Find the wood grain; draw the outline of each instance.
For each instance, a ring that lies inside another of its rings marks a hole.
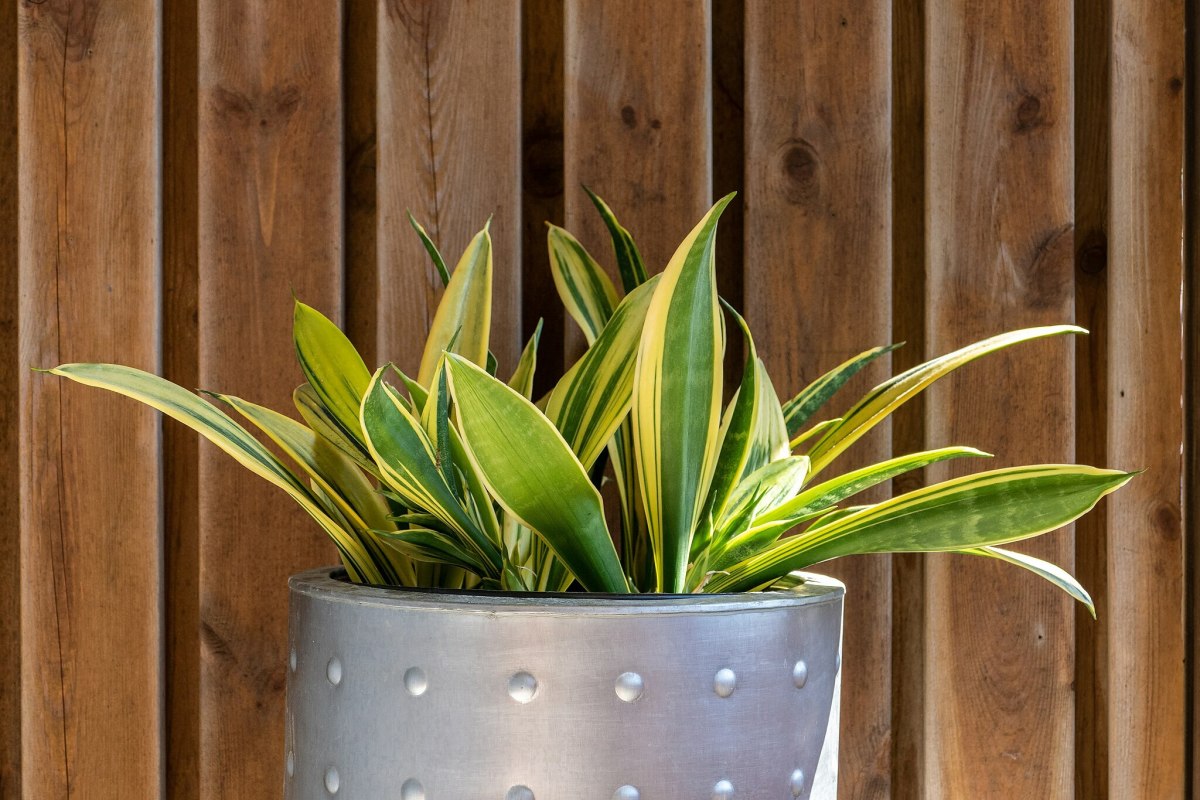
[[[1110,125],[1109,89],[1110,81],[1108,40],[1111,21],[1111,0],[1086,0],[1075,5],[1075,256],[1076,322],[1092,333],[1076,340],[1076,458],[1080,463],[1104,465],[1109,463],[1107,448],[1108,292],[1108,210]],[[1107,499],[1076,523],[1076,576],[1091,593],[1100,613],[1094,620],[1081,605],[1076,607],[1076,690],[1075,737],[1076,741],[1075,796],[1079,800],[1108,796],[1107,655],[1111,605],[1107,582]]]
[[[563,148],[564,81],[563,74],[563,0],[526,0],[522,5],[522,242],[521,247],[522,341],[532,335],[539,319],[544,320],[539,349],[533,396],[540,397],[551,390],[564,369],[564,311],[556,291],[550,269],[546,241],[546,223],[564,224]]]
[[[162,376],[189,388],[199,386],[198,315],[198,193],[197,0],[176,0],[164,5],[163,38],[163,197]],[[198,800],[200,736],[199,493],[198,437],[184,426],[171,423],[162,426],[165,598],[165,780],[173,800]]]
[[[157,2],[49,2],[21,4],[17,13],[19,76],[19,277],[20,517],[22,793],[27,798],[105,797],[118,790],[129,797],[157,797],[162,784],[161,551],[158,422],[153,413],[118,396],[30,372],[28,368],[74,361],[115,361],[154,371],[159,366],[159,128],[160,10]]]
[[[291,392],[302,381],[291,343],[292,292],[338,320],[342,313],[342,217],[341,7],[338,2],[273,0],[254,4],[205,2],[199,7],[199,384],[284,410],[291,409]],[[253,479],[223,453],[202,442],[199,455],[200,785],[203,798],[278,796],[282,783],[288,575],[301,569],[335,561],[335,551],[315,524],[277,490]]]
[[[1030,1],[999,5],[931,0],[926,5],[928,283],[926,287],[927,344],[931,357],[1000,331],[1074,319],[1070,7]],[[925,716],[925,793],[929,798],[987,796],[1061,798],[1074,795],[1074,611],[1065,595],[1031,576],[1013,575],[1011,566],[939,555],[926,563]],[[987,467],[1026,463],[1072,461],[1074,445],[1074,341],[1055,339],[1021,346],[964,369],[933,388],[927,400],[927,445],[971,444],[998,455]],[[1070,570],[1074,566],[1071,535],[1059,532],[1025,548]],[[931,481],[980,468],[978,463],[929,468]]]
[[[1112,465],[1146,470],[1108,502],[1108,555],[1109,623],[1115,634],[1108,639],[1109,792],[1114,797],[1183,798],[1187,785],[1187,726],[1184,545],[1182,530],[1182,440],[1183,357],[1180,288],[1182,279],[1185,34],[1184,4],[1178,0],[1148,6],[1125,0],[1113,0],[1111,34],[1111,166],[1109,196],[1109,283],[1108,456]]]
[[[893,4],[892,44],[893,226],[892,339],[906,344],[892,354],[893,372],[898,373],[924,362],[927,356],[925,349],[925,118],[924,63],[925,0],[899,0]],[[897,554],[892,557],[892,710],[891,797],[897,800],[918,800],[922,793],[924,758],[924,581],[925,555],[919,554]],[[925,450],[925,397],[919,394],[892,415],[892,452],[896,455]],[[924,486],[923,470],[894,478],[892,489],[896,495]]]
[[[12,3],[0,5],[0,105],[0,383],[11,390],[0,393],[0,464],[9,475],[20,474],[20,394],[10,388],[18,386],[23,370],[18,348],[18,101],[17,5]],[[20,481],[8,480],[0,489],[0,674],[9,676],[0,682],[0,800],[19,800],[21,793],[21,678],[20,605]]]
[[[630,0],[567,0],[565,7],[565,73],[564,172],[566,225],[618,280],[608,234],[580,185],[586,185],[605,199],[636,240],[651,274],[662,270],[680,242],[710,206],[712,181],[711,84],[711,17],[709,3],[699,0],[646,4]],[[568,322],[568,360],[581,351],[583,339],[577,327]]]
[[[764,360],[781,395],[788,398],[825,371],[869,347],[891,341],[891,20],[890,3],[826,3],[792,7],[754,3],[746,6],[746,152],[745,285],[746,311]],[[843,705],[838,793],[844,797],[885,797],[890,787],[891,701],[891,559],[886,555],[832,563],[821,568],[848,584],[844,632],[843,693],[854,701]],[[890,428],[884,423],[834,469],[839,472],[882,460],[890,456]],[[888,374],[887,358],[848,388],[839,408]],[[853,84],[839,77],[854,73]]]
[[[378,355],[415,374],[442,285],[407,219],[409,210],[423,223],[452,268],[469,241],[492,214],[494,281],[491,347],[505,376],[514,368],[519,353],[520,307],[521,112],[520,51],[520,9],[518,0],[386,0],[379,5],[378,117],[378,282],[375,288],[379,320]]]

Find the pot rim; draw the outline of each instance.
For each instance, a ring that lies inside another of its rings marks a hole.
[[[350,583],[341,566],[329,566],[294,574],[288,581],[290,591],[324,601],[456,613],[503,614],[563,614],[595,616],[644,616],[682,614],[741,612],[841,602],[845,592],[844,584],[826,576],[808,572],[794,572],[806,582],[792,589],[757,592],[713,594],[610,594],[588,593],[521,593],[515,592],[385,587]]]

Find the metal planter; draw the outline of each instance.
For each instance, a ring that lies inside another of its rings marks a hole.
[[[815,575],[799,590],[744,595],[640,596],[524,596],[375,589],[350,584],[327,567],[291,578],[285,796],[290,800],[353,798],[422,800],[684,800],[692,798],[835,798],[843,586]]]

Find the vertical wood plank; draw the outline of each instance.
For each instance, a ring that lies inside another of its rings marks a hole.
[[[0,93],[0,383],[10,389],[0,394],[0,463],[9,475],[20,475],[20,394],[11,388],[18,386],[22,368],[18,350],[18,97],[17,4],[0,4]],[[21,705],[20,595],[20,481],[8,480],[0,489],[0,675],[9,676],[0,683],[0,800],[16,800],[20,797]]]
[[[520,328],[521,94],[520,7],[518,0],[381,0],[379,7],[378,138],[378,242],[379,276],[377,285],[378,355],[415,374],[441,290],[440,279],[408,223],[407,210],[422,222],[452,267],[469,241],[492,214],[494,270],[492,347],[504,376],[516,366]]]
[[[661,271],[679,243],[709,207],[712,186],[711,97],[711,17],[709,3],[704,0],[646,4],[630,0],[567,0],[565,11],[565,85],[564,170],[566,225],[617,279],[607,233],[580,185],[586,185],[605,199],[636,240],[651,274]],[[568,358],[582,347],[582,334],[568,323]]]
[[[1109,459],[1115,464],[1146,471],[1108,501],[1108,574],[1110,626],[1119,634],[1109,638],[1109,791],[1115,797],[1181,798],[1185,796],[1187,736],[1184,548],[1181,513],[1183,420],[1181,415],[1183,362],[1180,293],[1182,279],[1185,33],[1183,0],[1147,5],[1127,0],[1113,0],[1111,34],[1111,133],[1108,420]]]
[[[893,372],[898,374],[925,361],[925,185],[924,0],[897,0],[893,6],[892,84],[893,88],[893,229],[892,340],[907,343],[892,354]],[[924,752],[923,718],[924,698],[924,554],[897,554],[893,556],[892,607],[892,797],[896,800],[918,800],[922,792]],[[920,394],[896,412],[892,418],[893,454],[918,452],[925,448],[925,398]],[[892,487],[894,495],[912,491],[924,485],[923,470],[894,478]]]
[[[538,398],[552,389],[564,366],[564,311],[557,295],[549,265],[546,241],[546,222],[562,225],[564,214],[563,147],[564,86],[563,81],[563,4],[561,0],[525,0],[522,9],[522,198],[522,340],[531,336],[539,318],[544,319],[533,395]]]
[[[1185,326],[1185,421],[1186,447],[1184,513],[1184,532],[1187,561],[1186,585],[1189,593],[1188,654],[1190,661],[1188,690],[1191,719],[1187,745],[1191,761],[1188,790],[1192,795],[1200,785],[1200,739],[1195,726],[1200,714],[1200,633],[1196,630],[1200,617],[1200,587],[1195,583],[1200,572],[1200,434],[1200,160],[1200,52],[1200,3],[1186,4],[1187,26],[1185,45],[1188,71],[1185,81],[1185,106],[1187,113],[1185,139],[1186,187],[1185,210]]]
[[[746,144],[747,186],[745,299],[747,313],[757,335],[757,342],[780,393],[789,397],[820,374],[870,346],[888,342],[891,335],[891,3],[825,3],[790,6],[752,2],[746,6]],[[891,686],[891,565],[889,556],[877,556],[828,565],[828,572],[847,583],[844,636],[843,703],[839,779],[842,797],[886,796],[890,786]],[[885,423],[855,449],[840,467],[855,468],[890,455],[890,429]],[[848,392],[869,387],[887,375],[887,364],[875,365]]]
[[[292,292],[336,318],[341,316],[343,202],[341,72],[341,3],[324,1],[239,3],[202,0],[199,4],[199,384],[284,410],[291,408],[291,392],[302,380],[291,345]],[[336,560],[324,534],[280,492],[248,477],[242,468],[207,443],[200,443],[200,681],[200,785],[203,798],[277,796],[282,783],[286,643],[287,575],[301,569]]]
[[[1006,329],[1074,319],[1071,51],[1071,7],[1028,0],[1000,5],[929,0],[926,5],[927,135],[927,346],[932,356]],[[1063,798],[1073,795],[1074,749],[1074,610],[1064,595],[1006,566],[941,555],[926,561],[925,730],[925,791],[928,798],[987,796]],[[1056,338],[990,357],[934,386],[927,400],[928,445],[971,444],[998,455],[988,466],[1072,460],[1074,436],[1073,342]],[[1074,565],[1070,533],[1061,533],[1030,544],[1027,550],[1070,569]],[[930,467],[931,481],[980,468],[978,464]]]
[[[1111,0],[1077,0],[1075,7],[1075,171],[1075,257],[1076,323],[1092,332],[1076,340],[1076,458],[1080,463],[1107,465],[1107,347],[1109,128],[1109,43],[1111,19]],[[1095,620],[1080,605],[1076,609],[1076,737],[1075,797],[1079,800],[1108,796],[1107,654],[1111,604],[1107,584],[1107,499],[1076,523],[1076,576],[1091,593],[1099,611]]]
[[[162,788],[161,572],[158,423],[153,413],[115,395],[30,372],[28,368],[73,361],[115,361],[154,371],[159,367],[159,126],[160,10],[157,2],[83,3],[55,0],[19,6],[19,213],[21,505],[21,670],[22,790],[25,797],[107,796],[117,787],[130,797],[156,797]]]

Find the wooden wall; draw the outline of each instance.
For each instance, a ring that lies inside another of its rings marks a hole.
[[[558,308],[547,268],[543,221],[564,222],[605,262],[609,245],[579,183],[606,197],[657,270],[716,193],[742,191],[720,232],[720,286],[750,319],[781,393],[872,344],[909,342],[854,388],[982,336],[1023,325],[1076,321],[1093,331],[1087,339],[1036,343],[964,370],[857,448],[858,459],[959,442],[997,452],[999,462],[1076,460],[1147,471],[1090,518],[1029,548],[1077,571],[1099,600],[1096,623],[1049,586],[1006,567],[949,557],[864,557],[829,566],[848,586],[841,772],[843,798],[1182,798],[1190,794],[1200,741],[1193,733],[1196,555],[1184,499],[1195,500],[1199,446],[1187,414],[1200,392],[1197,364],[1200,232],[1200,68],[1189,28],[1200,27],[1200,2],[1126,0],[782,0],[437,0],[13,0],[0,4],[0,382],[0,727],[0,798],[267,798],[281,794],[286,575],[335,559],[321,533],[271,489],[257,486],[219,452],[128,401],[34,374],[28,367],[83,360],[119,361],[286,409],[299,376],[290,353],[292,292],[341,321],[372,362],[390,359],[412,368],[437,297],[430,266],[404,215],[411,208],[444,250],[456,254],[490,214],[498,258],[493,350],[508,365],[539,318],[547,320],[541,364],[561,364],[583,341]]]

